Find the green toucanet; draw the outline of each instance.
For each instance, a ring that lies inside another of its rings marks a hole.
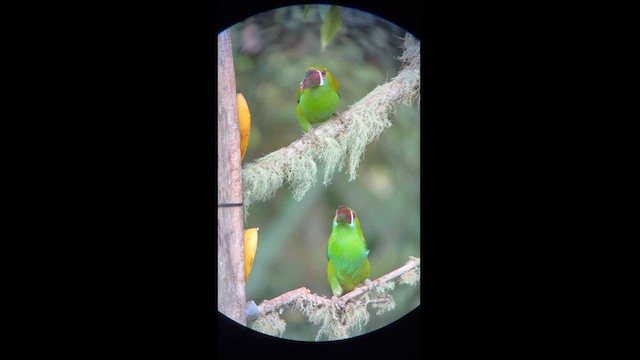
[[[340,85],[336,79],[324,65],[312,65],[307,68],[303,78],[297,91],[297,99],[298,103],[296,109],[297,117],[304,132],[307,132],[309,125],[316,125],[328,120],[336,110],[338,106],[340,98]]]
[[[369,252],[356,213],[350,208],[341,205],[336,211],[333,223],[332,233],[329,238],[327,247],[328,263],[327,270],[328,280],[334,296],[340,296],[354,289],[357,285],[366,280],[370,270],[370,265],[368,259]]]

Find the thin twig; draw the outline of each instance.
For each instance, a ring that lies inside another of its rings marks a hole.
[[[366,292],[372,291],[385,283],[389,282],[415,268],[420,266],[420,258],[410,257],[410,260],[403,266],[385,275],[384,275],[373,281],[366,286],[358,287],[346,294],[342,297],[340,299],[350,300],[359,296]]]

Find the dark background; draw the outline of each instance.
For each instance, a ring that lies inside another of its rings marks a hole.
[[[24,44],[35,51],[22,74],[39,74],[41,86],[26,82],[32,92],[47,95],[24,109],[43,110],[39,123],[26,117],[33,139],[53,141],[28,166],[37,170],[30,191],[41,195],[23,203],[43,216],[26,229],[39,228],[44,234],[27,239],[29,259],[45,252],[34,264],[46,264],[27,285],[39,291],[29,298],[37,303],[28,312],[37,314],[39,327],[44,333],[62,335],[45,348],[81,351],[77,344],[102,354],[127,352],[184,356],[213,355],[215,345],[240,344],[228,352],[220,345],[223,359],[248,354],[290,354],[291,347],[260,338],[244,337],[219,318],[216,330],[212,321],[216,316],[214,254],[215,150],[215,38],[219,28],[242,19],[231,10],[254,13],[251,4],[222,3],[216,10],[165,5],[82,8],[82,16],[63,21],[56,17],[58,27],[51,27]],[[584,81],[581,57],[571,54],[585,43],[568,20],[575,14],[562,9],[453,4],[445,8],[429,3],[420,13],[415,2],[395,2],[380,12],[367,8],[419,36],[422,42],[421,120],[421,152],[421,189],[437,189],[423,195],[420,217],[432,225],[420,238],[440,240],[420,243],[423,261],[419,312],[342,345],[292,348],[310,357],[349,353],[394,356],[419,350],[428,355],[483,354],[514,357],[523,354],[548,354],[559,345],[572,351],[581,345],[571,335],[586,322],[581,300],[569,295],[585,282],[579,246],[575,245],[575,233],[586,229],[580,209],[588,205],[584,185],[589,178],[575,175],[587,156],[575,113],[585,108],[578,91]]]

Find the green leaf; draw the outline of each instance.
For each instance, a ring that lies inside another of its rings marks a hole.
[[[340,7],[333,5],[329,7],[328,15],[325,16],[321,27],[321,39],[322,51],[329,44],[337,32],[340,28],[342,23],[341,18],[341,11]],[[321,6],[321,16],[322,14],[322,8]]]
[[[324,21],[329,13],[330,13],[330,8],[335,6],[331,5],[326,5],[318,4],[319,13],[322,20]]]
[[[303,11],[303,21],[307,20],[306,19],[306,17],[311,7],[311,5],[305,5]]]

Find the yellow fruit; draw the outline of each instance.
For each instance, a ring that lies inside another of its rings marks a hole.
[[[257,248],[258,238],[258,232],[259,228],[251,228],[245,230],[244,235],[244,262],[245,284],[247,280],[251,271]]]
[[[242,93],[237,93],[237,103],[239,124],[240,134],[240,138],[241,160],[242,161],[244,157],[248,143],[250,134],[250,114],[249,110],[248,105]]]

